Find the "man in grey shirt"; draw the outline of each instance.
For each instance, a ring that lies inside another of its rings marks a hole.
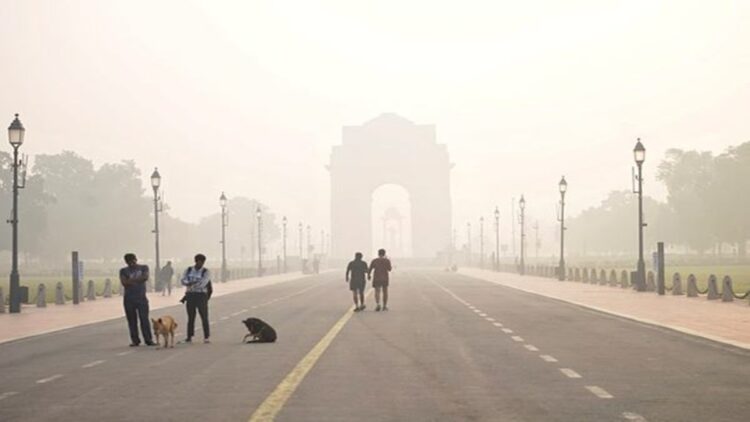
[[[146,294],[146,283],[149,278],[149,267],[145,265],[138,265],[136,256],[132,253],[127,253],[124,257],[127,266],[121,269],[119,273],[120,281],[124,290],[123,298],[123,302],[130,333],[131,341],[130,347],[135,347],[140,345],[140,340],[138,332],[138,323],[140,320],[140,327],[146,345],[153,346],[151,327],[149,319],[149,303]]]
[[[202,324],[204,343],[209,343],[210,329],[208,314],[208,300],[210,296],[211,289],[211,275],[209,270],[204,267],[206,257],[202,254],[197,254],[194,259],[196,264],[185,271],[181,279],[181,284],[186,287],[185,301],[188,316],[187,337],[184,341],[186,343],[191,343],[194,335],[194,329],[196,314],[196,309],[200,315]]]

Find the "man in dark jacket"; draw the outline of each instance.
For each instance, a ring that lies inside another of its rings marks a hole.
[[[348,264],[345,278],[349,285],[352,292],[355,306],[355,313],[365,309],[364,299],[365,277],[370,278],[368,271],[368,266],[366,262],[362,260],[363,255],[359,251],[355,255],[355,259]]]
[[[138,265],[136,256],[132,253],[128,253],[124,257],[127,266],[121,269],[119,273],[120,282],[124,290],[124,307],[129,329],[131,340],[130,347],[135,347],[140,345],[140,340],[138,332],[138,323],[139,321],[145,344],[149,346],[154,346],[149,318],[149,303],[146,294],[146,283],[149,278],[149,268],[145,265]]]

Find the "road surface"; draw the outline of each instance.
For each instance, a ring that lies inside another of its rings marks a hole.
[[[170,420],[239,421],[273,419],[280,421],[461,421],[745,421],[750,413],[750,353],[686,335],[625,320],[460,275],[428,270],[398,271],[392,275],[390,311],[374,312],[374,298],[370,294],[366,312],[351,313],[351,297],[340,271],[211,299],[212,343],[178,344],[174,349],[130,348],[124,318],[0,345],[0,421],[97,421]],[[279,335],[278,343],[247,345],[239,343],[246,332],[241,320],[252,315],[272,323]],[[184,338],[185,312],[181,306],[154,311],[151,316],[174,315]]]

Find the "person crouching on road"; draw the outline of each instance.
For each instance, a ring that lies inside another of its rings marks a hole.
[[[364,296],[364,291],[366,282],[365,277],[370,278],[368,271],[368,266],[366,262],[362,260],[363,256],[359,251],[355,255],[355,259],[348,264],[345,278],[349,285],[351,291],[352,291],[355,307],[354,311],[357,312],[361,311],[365,309]]]
[[[138,321],[140,320],[141,331],[146,345],[151,346],[156,345],[152,339],[151,325],[149,319],[149,303],[146,294],[146,283],[149,278],[149,267],[145,265],[138,265],[136,255],[132,253],[128,253],[123,256],[127,266],[121,269],[119,273],[120,282],[124,290],[123,297],[124,309],[128,323],[131,340],[130,347],[136,347],[140,345],[140,340],[138,332]]]
[[[203,329],[204,343],[209,343],[210,332],[210,328],[208,316],[208,301],[210,297],[211,290],[211,275],[209,270],[204,267],[206,257],[202,254],[197,254],[194,259],[195,265],[186,269],[181,279],[181,284],[186,287],[185,300],[188,318],[187,331],[187,337],[183,342],[190,343],[194,334],[194,329],[196,314],[196,309],[200,315]]]

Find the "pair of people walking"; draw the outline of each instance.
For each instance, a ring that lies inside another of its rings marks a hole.
[[[355,306],[355,312],[363,311],[366,307],[364,300],[365,278],[372,281],[372,285],[375,290],[376,311],[387,311],[389,278],[389,273],[392,268],[390,260],[386,256],[386,250],[380,249],[376,258],[368,265],[363,259],[362,253],[357,252],[353,261],[348,264],[345,278],[348,283],[353,294],[353,299]],[[381,305],[381,292],[382,294],[382,308]]]
[[[149,267],[145,265],[138,265],[136,254],[128,253],[124,257],[127,266],[121,269],[119,275],[121,284],[124,290],[123,302],[131,339],[130,347],[137,347],[141,343],[138,330],[139,321],[144,343],[149,346],[154,346],[149,317],[149,303],[146,293],[146,283],[149,278]],[[185,295],[180,302],[186,305],[188,319],[186,339],[182,342],[191,343],[194,335],[196,312],[200,315],[203,331],[204,343],[209,343],[210,331],[208,312],[208,302],[213,291],[210,271],[205,267],[206,257],[202,254],[197,254],[194,258],[194,265],[185,270],[180,281],[182,285],[186,287]]]

